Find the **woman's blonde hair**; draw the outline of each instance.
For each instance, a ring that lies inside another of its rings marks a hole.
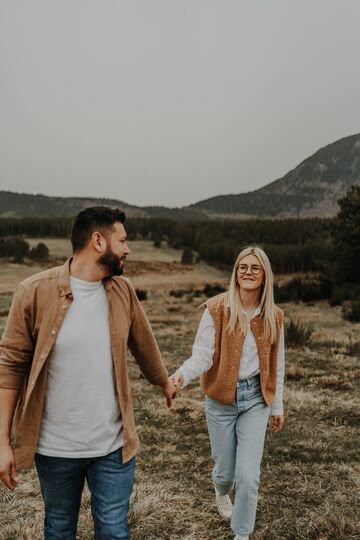
[[[226,294],[225,305],[230,311],[230,316],[227,329],[231,332],[235,332],[235,328],[238,322],[241,334],[245,335],[247,330],[247,324],[245,312],[241,302],[239,290],[240,289],[237,277],[237,271],[241,260],[245,257],[251,254],[257,257],[264,271],[264,281],[260,293],[260,316],[264,321],[264,332],[266,337],[269,338],[271,343],[274,343],[276,336],[276,307],[274,302],[273,285],[273,274],[270,262],[264,250],[255,245],[245,247],[239,254],[236,260],[233,270],[228,291]]]

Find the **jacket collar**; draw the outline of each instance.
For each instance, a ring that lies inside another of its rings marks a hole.
[[[60,296],[64,296],[71,295],[72,293],[70,281],[70,267],[73,257],[70,257],[60,268],[60,273],[58,283],[59,292]],[[110,276],[103,279],[103,283],[106,290],[108,291],[112,288],[113,280]]]
[[[66,296],[70,294],[71,294],[70,275],[70,265],[72,260],[71,256],[64,264],[60,269],[59,279],[58,282],[59,292],[60,296]]]

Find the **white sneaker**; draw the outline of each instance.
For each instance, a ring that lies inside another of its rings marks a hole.
[[[234,538],[234,540],[249,540],[249,536],[241,536],[237,534],[236,535]]]
[[[229,495],[224,495],[220,494],[216,488],[215,489],[216,503],[219,514],[225,519],[231,519],[232,516],[233,506],[231,501]]]

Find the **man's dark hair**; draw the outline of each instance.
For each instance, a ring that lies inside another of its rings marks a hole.
[[[78,252],[85,248],[89,242],[94,231],[98,230],[105,235],[111,232],[114,223],[118,222],[125,223],[125,213],[118,208],[112,208],[105,206],[88,207],[78,213],[73,223],[71,233],[71,241],[73,249],[73,252]]]

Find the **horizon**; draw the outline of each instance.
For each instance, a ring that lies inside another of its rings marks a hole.
[[[124,203],[128,206],[141,208],[146,207],[162,207],[172,209],[178,209],[185,208],[197,203],[212,198],[225,196],[240,195],[257,191],[279,180],[284,177],[280,177],[273,180],[263,186],[245,192],[235,193],[222,193],[191,202],[187,205],[179,206],[169,206],[162,204],[139,204],[131,202],[111,196],[93,195],[65,195],[51,194],[40,192],[33,193],[25,191],[16,191],[9,189],[1,189],[1,191],[22,195],[39,196],[43,196],[52,198],[73,199],[82,199],[86,198],[95,199],[105,199],[110,200],[112,199]],[[352,134],[348,135],[324,145],[316,150],[293,167],[286,173],[282,176],[286,176],[290,172],[298,167],[302,163],[316,154],[320,150],[337,142],[342,139],[360,135],[360,131]]]

